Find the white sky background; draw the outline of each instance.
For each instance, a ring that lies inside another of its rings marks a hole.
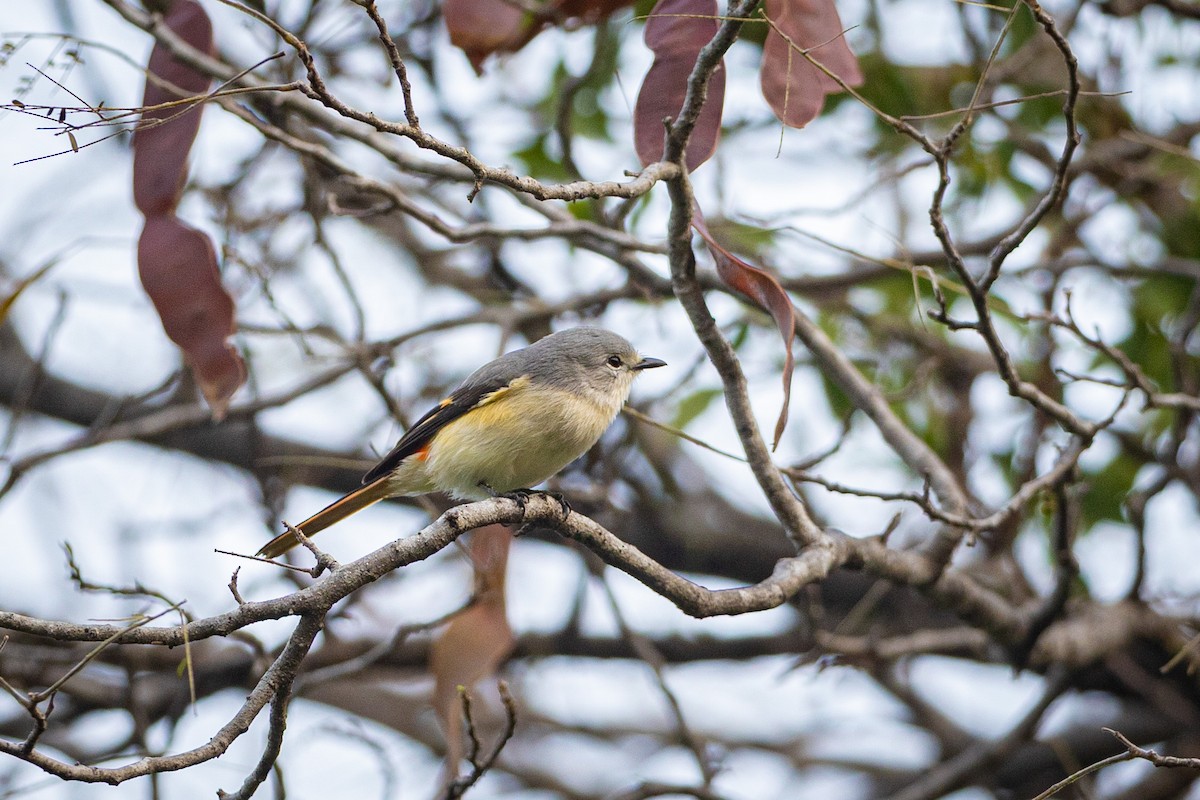
[[[252,552],[266,537],[252,480],[235,470],[149,447],[121,443],[86,451],[38,468],[0,503],[0,532],[7,556],[0,565],[0,607],[74,620],[130,613],[131,605],[73,593],[58,545],[69,541],[90,579],[123,583],[139,580],[183,599],[197,616],[220,612],[233,605],[225,585],[236,562],[213,548]],[[65,297],[68,311],[47,363],[62,375],[113,393],[140,393],[162,381],[178,361],[137,281],[131,253],[141,224],[129,198],[129,150],[125,138],[17,167],[12,162],[66,149],[66,143],[11,113],[0,118],[0,260],[18,276],[57,256],[62,263],[21,298],[13,317],[35,351]],[[913,222],[900,230],[888,199],[868,196],[843,209],[879,176],[858,145],[869,119],[861,108],[847,104],[801,131],[787,131],[777,158],[778,128],[731,137],[695,178],[705,208],[785,221],[869,253],[890,253],[896,238],[916,250],[933,244],[924,216],[932,176],[919,172],[901,184]],[[827,756],[852,757],[888,744],[898,765],[919,765],[935,753],[867,679],[849,669],[794,668],[785,659],[673,668],[670,679],[697,730],[724,730],[779,741],[809,736]],[[388,784],[372,751],[343,732],[356,729],[382,745],[402,796],[422,796],[438,767],[424,750],[368,723],[310,702],[294,705],[284,757],[293,797],[378,796]],[[440,57],[441,83],[475,124],[476,153],[500,165],[529,129],[523,113],[490,102],[497,95],[539,97],[551,66],[561,58],[579,70],[591,33],[550,31],[477,79],[460,53],[445,48]],[[648,670],[640,665],[545,659],[513,670],[514,688],[543,713],[570,720],[642,719],[648,705],[669,725]],[[393,249],[346,220],[329,228],[365,304],[369,336],[387,336],[472,309],[451,292],[420,292]],[[948,714],[979,733],[1002,732],[1039,696],[1036,678],[927,658],[915,666],[915,677]],[[330,447],[389,446],[398,431],[382,424],[378,401],[359,380],[349,379],[262,417],[265,429]],[[518,630],[553,630],[562,623],[579,577],[579,560],[560,548],[518,541],[510,565],[510,617]],[[447,552],[373,589],[372,612],[392,624],[436,617],[456,606],[469,590],[468,570]],[[1166,599],[1195,597],[1200,588],[1195,513],[1181,493],[1168,492],[1151,506],[1148,530],[1173,541],[1148,548],[1174,559],[1149,563],[1150,590]],[[904,0],[885,6],[888,54],[902,63],[937,63],[963,53],[957,12],[944,0]],[[791,784],[787,767],[765,750],[736,759],[716,787],[734,797],[853,798],[857,789],[848,774],[830,768]],[[724,635],[771,632],[790,624],[788,609],[734,619],[692,620],[621,574],[611,580],[628,620],[640,631]],[[637,39],[622,48],[620,92],[606,97],[617,145],[581,141],[576,157],[588,177],[610,178],[637,166],[631,143],[620,137],[650,57]],[[689,364],[702,352],[677,306],[616,306],[603,322],[674,366]],[[623,276],[610,264],[548,244],[526,246],[516,264],[520,277],[561,298],[583,286],[616,286]],[[314,256],[302,271],[272,280],[277,299],[301,326],[323,321],[350,331],[350,312],[328,266]],[[401,348],[390,382],[400,393],[418,385],[431,341],[446,379],[461,377],[497,350],[494,331],[476,327],[424,340],[417,354]],[[694,766],[680,753],[603,752],[576,740],[556,745],[598,781],[619,777],[614,790],[640,777],[689,780]],[[881,489],[915,488],[871,426],[859,425],[847,445],[822,468],[831,480]],[[794,385],[792,422],[778,454],[781,463],[824,449],[837,433],[815,376],[801,368]],[[202,183],[219,181],[257,140],[237,121],[210,108],[193,154],[192,173]],[[1079,545],[1087,582],[1099,597],[1120,597],[1128,583],[1132,535],[1113,525]],[[224,759],[162,780],[167,797],[234,788],[258,757],[263,726],[258,724]],[[72,90],[110,106],[137,105],[142,82],[129,68],[98,52],[68,78]],[[423,524],[416,512],[379,506],[325,544],[345,561]],[[769,431],[780,403],[778,340],[760,328],[743,353],[760,423]],[[32,799],[146,796],[138,782],[118,788],[65,785],[31,769],[0,761],[0,788],[7,776]],[[71,0],[78,29],[143,61],[151,43],[98,3]],[[1167,68],[1131,87],[1130,110],[1152,123],[1193,92],[1190,76]],[[286,343],[257,337],[255,369],[263,391],[285,388],[317,367]],[[725,121],[764,114],[752,48],[734,47]],[[853,535],[877,533],[894,511],[880,503],[821,495],[821,510]],[[178,750],[204,741],[241,701],[229,694],[205,700],[163,746]],[[207,2],[220,42],[254,59],[275,47],[239,15]],[[997,386],[982,385],[980,402],[996,412],[991,425],[970,433],[981,452],[1012,434],[1016,408]],[[55,31],[54,3],[0,3],[0,33]],[[842,258],[797,237],[782,243],[778,263],[793,275],[835,270]],[[1083,322],[1108,324],[1122,288],[1082,277],[1074,291]],[[758,511],[766,508],[748,469],[699,452],[726,491]],[[26,422],[20,427],[11,456],[53,446],[79,433],[57,422]],[[31,41],[0,73],[0,97],[10,98],[51,44]],[[723,408],[717,403],[688,430],[725,450],[739,447]],[[272,324],[276,319],[251,283],[234,284],[241,320]],[[286,588],[268,569],[244,565],[240,584],[247,597],[270,597]],[[257,188],[263,205],[287,205],[297,182],[282,158],[279,173]],[[1193,46],[1161,23],[1124,53]],[[299,519],[331,499],[322,492],[298,486],[289,497],[287,517]],[[399,118],[398,93],[381,98],[373,87],[346,88],[347,97]],[[1128,248],[1132,221],[1111,211],[1093,233]],[[1026,536],[1019,551],[1037,577],[1048,579],[1042,541]],[[615,630],[603,596],[592,587],[588,630]],[[677,378],[660,369],[641,379],[634,398],[660,395]],[[1006,197],[988,197],[974,225],[978,232],[1011,210]],[[217,234],[202,202],[189,198],[179,212],[189,223]],[[663,230],[665,199],[658,191],[638,230]],[[417,81],[414,97],[432,132],[452,138],[422,99],[430,89]],[[717,319],[731,322],[742,313],[735,300],[712,297]],[[25,102],[70,102],[42,81]],[[472,796],[513,796],[501,780],[488,780]],[[839,4],[844,23],[852,26],[866,10],[860,1]],[[89,724],[95,736],[111,736],[116,716],[100,715]],[[268,642],[283,637],[290,622],[253,629]],[[1107,21],[1084,12],[1081,30],[1102,29]],[[695,388],[719,385],[713,371],[701,369]],[[313,753],[341,767],[336,776],[314,765]],[[1010,303],[1033,300],[1001,282]],[[1109,398],[1098,392],[1095,414],[1106,413]],[[280,231],[281,243],[307,230]]]

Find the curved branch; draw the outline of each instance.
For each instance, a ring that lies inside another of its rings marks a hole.
[[[246,731],[262,708],[281,691],[285,691],[322,625],[323,616],[306,614],[297,626],[280,655],[262,677],[237,713],[204,745],[175,755],[145,757],[123,767],[109,768],[67,763],[46,755],[37,750],[25,751],[22,743],[0,740],[0,751],[26,761],[59,778],[87,783],[106,783],[114,786],[134,778],[165,772],[181,770],[219,757]]]
[[[790,491],[773,461],[752,413],[746,380],[733,348],[721,333],[708,308],[695,273],[695,256],[691,246],[691,227],[695,209],[691,186],[684,164],[687,141],[705,99],[709,80],[746,19],[754,13],[757,2],[750,0],[732,7],[714,37],[701,51],[689,79],[683,106],[668,135],[664,149],[664,160],[675,161],[680,173],[667,181],[671,204],[668,232],[668,254],[670,259],[673,291],[688,315],[694,329],[722,380],[726,402],[751,468],[771,507],[799,548],[825,542],[826,537],[798,498]]]
[[[292,43],[309,72],[311,86],[303,96],[288,93],[278,94],[278,102],[286,108],[318,121],[323,128],[368,144],[382,153],[403,169],[442,177],[471,178],[479,185],[490,183],[528,194],[540,200],[577,200],[604,197],[634,198],[647,193],[659,181],[673,176],[678,168],[672,162],[650,165],[630,181],[578,181],[562,184],[547,184],[527,176],[520,176],[506,168],[489,166],[465,149],[443,141],[410,123],[389,122],[345,104],[328,91],[303,43],[293,36]],[[174,33],[156,16],[145,12],[124,0],[103,0],[127,21],[151,34],[179,60],[220,80],[230,81],[239,75],[239,70],[218,59],[194,49]],[[468,171],[449,170],[445,164],[430,164],[381,145],[381,134],[399,136],[454,162]],[[367,129],[355,124],[337,125],[335,119],[304,98],[318,101],[348,122],[362,123]],[[264,82],[247,74],[237,81],[247,87],[269,90]]]

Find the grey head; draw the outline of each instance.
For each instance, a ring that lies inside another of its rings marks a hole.
[[[511,352],[482,368],[468,379],[469,383],[497,378],[510,380],[519,375],[528,375],[538,384],[546,387],[584,392],[607,405],[623,403],[628,396],[633,379],[641,370],[666,365],[661,359],[642,357],[624,337],[607,330],[594,327],[576,327],[553,333],[522,349]]]
[[[577,327],[555,333],[541,339],[524,350],[528,359],[526,368],[531,377],[545,385],[566,389],[587,389],[605,396],[615,391],[620,394],[620,403],[626,399],[633,379],[641,370],[666,365],[662,360],[642,357],[626,339],[608,330],[592,327]]]
[[[644,357],[623,337],[599,327],[571,327],[541,338],[526,348],[514,350],[479,368],[463,382],[463,386],[504,384],[520,375],[529,375],[538,385],[571,391],[582,391],[602,404],[618,406],[626,401],[635,376],[644,369],[666,366],[666,361]]]

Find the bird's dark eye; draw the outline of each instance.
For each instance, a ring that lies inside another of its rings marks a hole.
[[[613,355],[608,358],[606,362],[610,367],[614,368],[618,368],[623,364],[622,360],[619,356]]]

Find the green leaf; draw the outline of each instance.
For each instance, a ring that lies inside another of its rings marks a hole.
[[[1006,56],[1011,55],[1019,49],[1033,37],[1041,33],[1041,29],[1028,9],[1023,7],[1017,14],[1011,26],[1005,43],[1004,50]]]
[[[600,222],[597,206],[594,200],[590,199],[586,200],[570,202],[567,205],[568,212],[575,218],[583,221],[596,222]]]
[[[714,400],[723,394],[721,389],[715,388],[703,388],[695,391],[681,399],[671,425],[676,428],[683,429],[700,415],[707,410]]]
[[[722,217],[706,219],[710,232],[729,250],[761,261],[769,249],[775,244],[777,233],[775,229],[751,225]]]
[[[1133,302],[1132,313],[1134,324],[1128,336],[1117,344],[1164,391],[1176,391],[1174,355],[1165,332],[1185,309],[1194,286],[1194,279],[1183,276],[1160,274],[1142,280],[1132,291]],[[1196,359],[1191,357],[1186,359],[1195,365]]]
[[[1081,532],[1085,532],[1101,521],[1123,522],[1123,503],[1132,489],[1135,479],[1145,462],[1126,452],[1122,452],[1102,467],[1086,473],[1087,489],[1081,504],[1082,511]]]
[[[570,181],[572,177],[560,160],[550,155],[547,150],[548,134],[543,133],[535,137],[529,144],[513,153],[523,164],[530,175],[543,180],[564,181]]]

